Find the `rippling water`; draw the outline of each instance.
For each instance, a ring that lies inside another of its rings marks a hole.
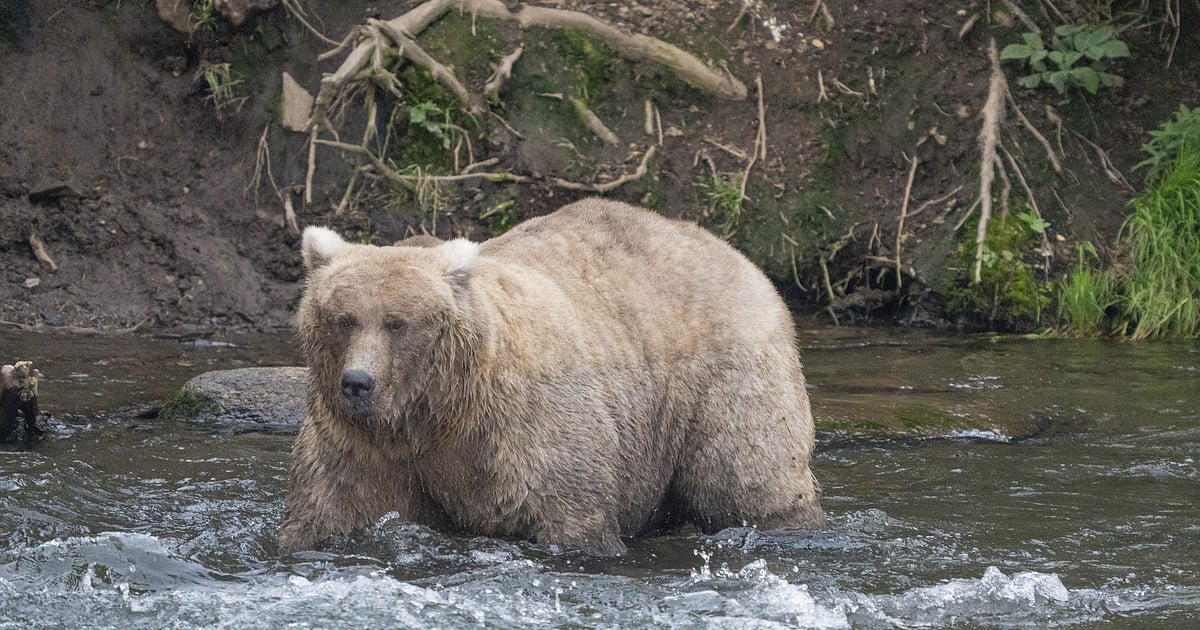
[[[689,532],[632,543],[628,556],[610,561],[550,552],[527,543],[451,536],[389,518],[324,552],[277,558],[273,538],[282,507],[290,436],[212,433],[108,411],[165,396],[190,374],[214,367],[294,361],[285,339],[248,339],[238,348],[200,348],[165,342],[4,335],[0,341],[6,359],[33,357],[44,371],[42,405],[60,418],[52,437],[32,451],[0,450],[0,627],[365,627],[398,626],[845,628],[1110,626],[1186,628],[1200,619],[1200,346],[932,337],[912,333],[813,330],[801,336],[818,421],[890,415],[913,404],[954,416],[1015,418],[1042,428],[1036,437],[1012,442],[995,432],[960,432],[957,439],[875,443],[826,442],[813,466],[823,483],[830,529],[817,533],[765,533],[736,528],[711,537]]]

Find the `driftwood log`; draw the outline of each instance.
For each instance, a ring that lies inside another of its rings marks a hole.
[[[19,361],[13,364],[0,367],[0,443],[7,443],[19,441],[29,444],[44,437],[44,430],[39,424],[38,395],[38,379],[30,361]]]

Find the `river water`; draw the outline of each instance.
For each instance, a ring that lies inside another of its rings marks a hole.
[[[927,627],[1195,627],[1200,613],[1200,345],[932,336],[908,331],[804,329],[800,338],[818,422],[869,421],[914,408],[952,418],[991,418],[1038,429],[1034,436],[1012,441],[1003,431],[948,429],[949,439],[823,440],[813,468],[824,486],[830,529],[815,533],[762,533],[740,528],[709,536],[688,532],[632,543],[627,557],[609,560],[554,553],[523,542],[448,536],[389,518],[324,552],[278,558],[272,540],[282,509],[290,435],[218,433],[136,417],[143,404],[167,396],[190,375],[214,368],[295,363],[288,336],[237,339],[238,347],[204,347],[172,341],[0,333],[2,359],[33,358],[43,372],[41,406],[55,415],[52,436],[32,450],[0,449],[0,627],[512,627],[922,628]]]

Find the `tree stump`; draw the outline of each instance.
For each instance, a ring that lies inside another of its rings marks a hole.
[[[18,361],[13,364],[0,367],[0,443],[9,443],[19,441],[27,445],[44,438],[44,428],[39,425],[38,394],[38,379],[30,361]]]

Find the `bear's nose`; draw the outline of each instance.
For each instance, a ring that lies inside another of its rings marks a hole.
[[[355,369],[345,371],[342,380],[342,391],[344,396],[349,399],[355,400],[364,398],[373,391],[374,383],[374,378],[366,371]]]

